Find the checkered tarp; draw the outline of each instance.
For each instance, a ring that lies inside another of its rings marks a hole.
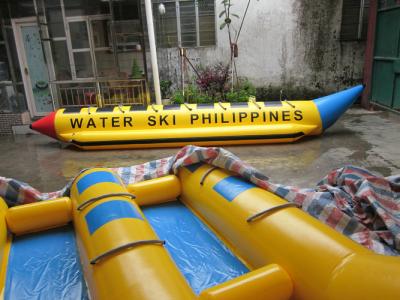
[[[115,172],[119,174],[125,183],[129,184],[158,177],[177,172],[178,167],[204,162],[233,172],[252,182],[262,188],[272,192],[289,201],[297,203],[306,212],[357,242],[378,253],[389,255],[400,255],[400,175],[385,178],[377,176],[366,170],[352,166],[347,166],[331,171],[314,189],[304,189],[273,183],[267,177],[232,154],[222,148],[208,148],[188,146],[183,148],[174,156],[161,159],[130,167],[112,168]],[[42,193],[25,183],[12,179],[0,177],[0,196],[4,198],[9,206],[13,206],[37,201],[48,200],[63,196],[69,195],[70,183],[60,191],[49,193]]]

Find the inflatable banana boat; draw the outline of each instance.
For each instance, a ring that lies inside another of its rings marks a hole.
[[[76,107],[61,109],[31,124],[32,129],[66,143],[70,143],[82,149],[104,149],[158,147],[172,147],[190,144],[209,146],[214,145],[267,143],[293,142],[307,135],[318,135],[328,128],[340,117],[362,92],[364,86],[360,85],[344,91],[314,100],[306,101],[288,101],[232,103],[191,104],[174,105],[124,106],[97,108],[93,107],[83,108]]]
[[[155,300],[164,299],[178,300],[199,299],[230,300],[236,299],[305,300],[374,300],[378,299],[397,300],[400,294],[400,258],[375,254],[325,225],[279,197],[220,169],[204,164],[181,167],[178,176],[172,175],[125,186],[117,175],[106,169],[93,169],[83,172],[74,180],[69,197],[8,208],[2,202],[0,215],[1,276],[2,293],[5,299],[125,299]]]

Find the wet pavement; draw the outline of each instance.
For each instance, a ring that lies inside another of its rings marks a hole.
[[[386,176],[400,174],[400,116],[386,111],[377,111],[371,112],[356,108],[350,110],[332,127],[319,137],[309,137],[292,144],[236,146],[224,147],[242,159],[260,170],[275,182],[303,187],[312,187],[331,170],[349,164],[366,168],[376,173]],[[28,183],[44,192],[54,191],[61,188],[83,168],[96,167],[108,167],[129,166],[172,155],[177,152],[179,148],[159,149],[95,151],[82,151],[72,147],[64,148],[57,142],[47,137],[36,135],[0,136],[0,176],[11,177]]]

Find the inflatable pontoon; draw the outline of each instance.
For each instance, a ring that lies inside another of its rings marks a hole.
[[[308,135],[318,135],[331,126],[361,94],[364,86],[360,85],[316,100],[304,101],[282,101],[260,102],[252,101],[240,103],[182,104],[181,105],[119,106],[115,107],[111,106],[102,108],[90,107],[85,108],[75,107],[60,109],[37,121],[30,125],[32,129],[56,139],[76,146],[82,149],[108,149],[131,148],[168,147],[182,146],[190,144],[201,145],[221,145],[292,142]]]
[[[223,170],[206,164],[198,164],[181,168],[177,176],[171,175],[125,186],[117,175],[106,169],[91,169],[80,174],[72,184],[70,197],[61,198],[8,208],[3,203],[1,207],[0,243],[2,250],[1,286],[4,299],[88,299],[125,299],[152,300],[167,299],[174,300],[203,299],[226,300],[241,299],[300,300],[374,300],[378,299],[397,300],[400,294],[400,258],[375,254],[307,214],[294,205]]]

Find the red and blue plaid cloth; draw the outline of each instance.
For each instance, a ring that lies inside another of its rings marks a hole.
[[[288,201],[297,203],[302,209],[326,224],[364,246],[378,253],[388,255],[400,255],[400,175],[388,177],[377,176],[366,170],[352,166],[347,166],[332,171],[313,189],[304,189],[272,183],[267,177],[226,150],[217,147],[207,148],[192,146],[186,146],[173,156],[130,167],[113,168],[112,170],[119,174],[125,183],[129,184],[176,173],[179,167],[204,162],[233,172],[252,182],[262,188],[274,193]],[[69,184],[61,190],[50,193],[42,193],[25,183],[12,179],[0,177],[0,196],[4,198],[9,206],[13,206],[37,201],[48,200],[69,195]]]

